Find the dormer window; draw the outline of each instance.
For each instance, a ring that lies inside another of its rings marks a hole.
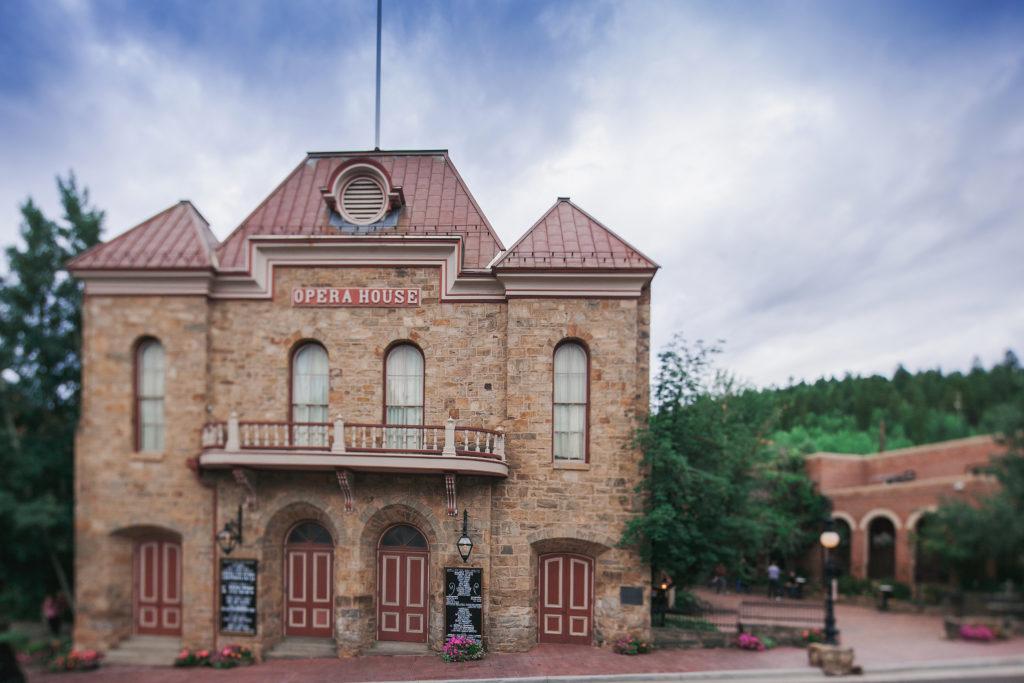
[[[367,161],[358,161],[337,170],[329,186],[321,189],[322,196],[329,207],[346,223],[358,226],[369,226],[379,223],[389,216],[389,212],[404,205],[405,201],[401,186],[391,186],[389,177],[377,164]]]

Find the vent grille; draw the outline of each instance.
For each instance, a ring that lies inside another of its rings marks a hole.
[[[367,224],[378,220],[384,212],[385,204],[385,196],[382,185],[371,177],[363,176],[354,179],[345,186],[342,194],[341,209],[347,219],[356,224]]]

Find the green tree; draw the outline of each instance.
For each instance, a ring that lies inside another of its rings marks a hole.
[[[930,517],[919,540],[928,554],[952,569],[962,586],[968,588],[986,588],[997,582],[1011,580],[1020,585],[1024,582],[1024,399],[1014,404],[1004,404],[993,419],[1001,425],[998,441],[1006,447],[1006,453],[992,460],[990,471],[1001,485],[997,492],[978,501],[947,500],[942,503],[936,513]],[[1024,382],[1018,388],[1019,395],[1024,395]]]
[[[81,286],[62,270],[66,261],[99,241],[104,213],[90,206],[88,191],[80,187],[72,173],[56,182],[64,215],[62,222],[50,221],[30,198],[22,204],[21,245],[6,248],[8,273],[0,282],[0,472],[0,548],[0,612],[24,616],[34,614],[45,592],[59,588],[70,593],[73,533],[73,438],[79,412],[81,312]]]
[[[648,425],[637,437],[643,450],[646,475],[641,487],[646,506],[644,515],[630,522],[623,535],[624,544],[636,544],[653,569],[667,571],[679,585],[694,584],[720,562],[735,571],[767,554],[782,558],[800,556],[808,542],[807,529],[816,529],[825,511],[824,500],[815,494],[799,460],[781,456],[766,438],[775,424],[778,410],[769,395],[743,387],[713,364],[720,347],[699,342],[690,346],[679,336],[659,356],[659,369],[654,388],[656,406]]]

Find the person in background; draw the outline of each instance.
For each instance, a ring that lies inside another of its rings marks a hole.
[[[722,563],[718,563],[714,569],[714,575],[712,579],[712,586],[715,590],[716,594],[720,594],[727,591],[726,575],[727,571],[725,565]]]
[[[60,635],[62,611],[60,596],[49,594],[44,599],[42,605],[42,615],[46,621],[51,634],[55,637]]]
[[[768,581],[768,595],[769,599],[774,598],[781,599],[781,594],[780,579],[781,571],[778,565],[774,561],[767,567]]]

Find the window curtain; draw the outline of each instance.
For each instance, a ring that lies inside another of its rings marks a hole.
[[[164,350],[160,342],[150,341],[143,344],[138,351],[138,408],[139,447],[141,451],[162,451],[164,447],[164,407],[165,385],[165,365]]]
[[[587,364],[587,354],[580,344],[566,343],[557,348],[554,358],[554,458],[560,460],[583,461],[586,456]]]
[[[423,425],[424,371],[424,360],[419,350],[411,345],[404,344],[395,347],[389,352],[386,363],[386,424]],[[423,430],[415,429],[387,429],[386,436],[388,446],[394,448],[419,449],[423,447]]]
[[[296,423],[328,423],[328,360],[326,351],[318,344],[307,344],[298,350],[293,358],[292,371],[292,421]],[[312,425],[294,427],[294,445],[305,446],[327,446],[328,426]]]

